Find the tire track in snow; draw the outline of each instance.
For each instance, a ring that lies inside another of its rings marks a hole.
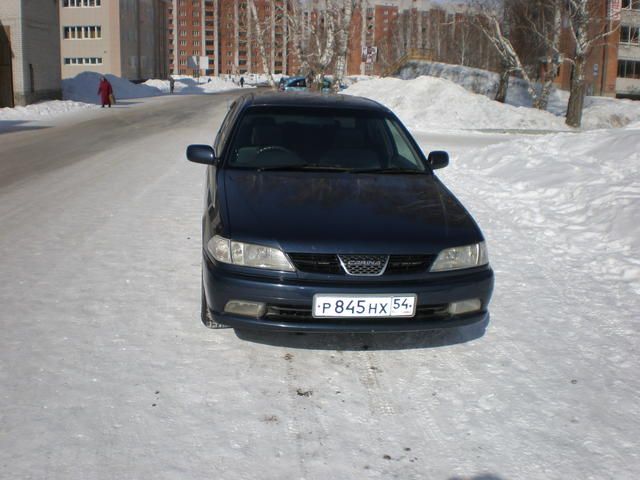
[[[372,415],[393,415],[396,413],[393,406],[386,397],[386,390],[382,388],[378,374],[381,370],[376,357],[370,352],[359,352],[360,354],[356,357],[359,359],[358,366],[358,379],[365,389],[368,400],[370,411]]]
[[[324,465],[329,465],[329,459],[326,448],[329,438],[329,434],[322,424],[317,412],[317,406],[312,399],[314,392],[310,387],[301,387],[300,377],[294,364],[296,358],[288,352],[284,357],[286,362],[285,375],[285,380],[290,408],[286,423],[286,428],[289,439],[288,444],[295,446],[297,464],[303,478],[310,478],[310,472],[317,471],[317,467],[312,469],[310,464],[319,461]],[[303,374],[308,369],[304,368]]]

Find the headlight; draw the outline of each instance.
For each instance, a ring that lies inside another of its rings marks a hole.
[[[207,248],[210,254],[219,262],[243,266],[266,269],[284,271],[295,271],[295,269],[286,256],[281,250],[265,246],[233,241],[217,235],[208,240]]]
[[[488,264],[488,255],[485,242],[481,242],[476,244],[460,247],[449,248],[441,251],[431,267],[432,272],[463,269],[476,267]]]

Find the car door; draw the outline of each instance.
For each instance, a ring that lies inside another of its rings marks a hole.
[[[219,206],[217,205],[218,191],[218,183],[217,181],[219,169],[217,165],[209,165],[207,168],[204,199],[205,203],[204,207],[205,213],[203,220],[203,230],[213,223],[219,212]],[[236,117],[237,117],[239,101],[232,103],[225,117],[217,134],[213,145],[217,158],[221,159],[223,152]]]

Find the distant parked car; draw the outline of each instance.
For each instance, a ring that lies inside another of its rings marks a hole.
[[[303,91],[307,90],[307,83],[305,77],[297,76],[299,77],[291,77],[285,80],[282,90],[286,91]]]
[[[415,331],[464,325],[486,320],[494,282],[483,235],[470,214],[433,173],[449,163],[448,153],[436,150],[425,156],[407,130],[389,109],[371,100],[347,95],[290,94],[248,94],[234,101],[213,145],[190,145],[186,153],[190,161],[208,164],[203,219],[201,321],[207,326],[314,332],[356,332]]]
[[[306,78],[301,76],[291,77],[283,81],[281,79],[281,84],[278,90],[285,91],[306,91],[309,89],[307,83]],[[322,87],[321,91],[324,93],[331,93],[333,84],[331,80],[327,78],[323,78],[322,83]],[[340,91],[347,87],[341,83],[340,86]]]

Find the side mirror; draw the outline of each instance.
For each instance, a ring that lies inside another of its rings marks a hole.
[[[215,165],[217,162],[214,149],[208,145],[190,145],[187,149],[186,155],[188,159],[193,162],[202,164],[211,165]]]
[[[433,170],[440,169],[446,167],[449,163],[449,154],[445,151],[433,151],[429,153],[427,160],[430,166]]]

